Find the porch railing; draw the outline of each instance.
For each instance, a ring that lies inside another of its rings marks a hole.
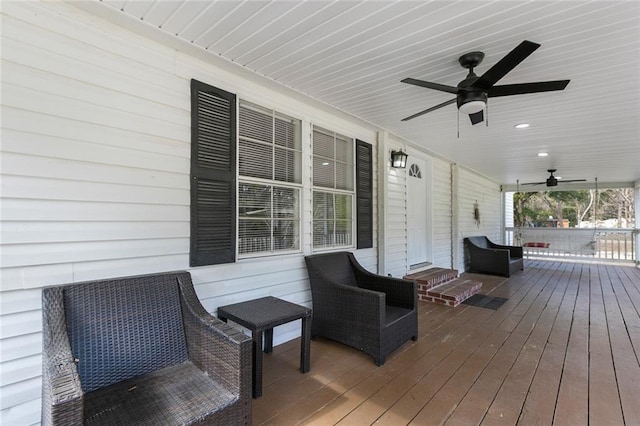
[[[638,230],[630,229],[596,229],[574,228],[542,228],[520,227],[507,227],[505,231],[505,243],[509,245],[523,246],[525,257],[581,258],[637,262],[635,242]]]

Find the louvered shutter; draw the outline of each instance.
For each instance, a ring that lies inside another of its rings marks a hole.
[[[236,98],[233,94],[192,79],[191,87],[191,221],[190,266],[197,266],[235,262],[236,236]]]
[[[356,195],[357,249],[373,247],[373,187],[372,164],[372,146],[365,142],[356,139]]]

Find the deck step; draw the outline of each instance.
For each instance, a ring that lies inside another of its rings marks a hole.
[[[481,282],[458,278],[458,271],[454,269],[450,269],[435,267],[427,270],[406,275],[404,279],[415,281],[417,285],[418,300],[443,304],[449,306],[455,307],[471,296],[479,292],[482,286]]]
[[[449,269],[437,267],[436,267],[404,276],[403,279],[411,280],[416,282],[419,296],[425,295],[428,290],[434,287],[454,279],[458,277],[458,271],[454,269]]]
[[[473,295],[479,292],[482,286],[481,282],[471,280],[462,278],[455,279],[430,289],[425,296],[420,297],[421,300],[442,304],[453,307],[457,306]]]

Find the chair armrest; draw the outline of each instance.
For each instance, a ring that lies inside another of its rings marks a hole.
[[[507,248],[510,252],[511,259],[512,258],[522,258],[523,256],[523,247],[517,246],[500,246],[500,248]]]
[[[251,401],[252,353],[252,339],[240,331],[228,325],[206,311],[196,296],[189,275],[179,276],[185,332],[189,359],[199,368],[215,379],[226,385],[229,390],[246,400]]]
[[[51,288],[43,290],[43,372],[42,395],[42,425],[54,425],[81,424],[83,420],[83,408],[84,398],[79,377],[70,346],[66,331],[62,289],[58,288]]]
[[[496,249],[474,248],[471,258],[471,264],[479,264],[484,266],[489,265],[493,265],[501,263],[508,264],[510,256],[509,251],[504,249]]]
[[[523,248],[519,246],[513,246],[501,245],[490,242],[491,248],[495,249],[508,250],[512,258],[519,258],[523,257]]]
[[[374,274],[366,270],[359,265],[354,265],[358,284],[362,288],[381,292],[385,293],[387,304],[394,306],[412,309],[417,305],[417,292],[415,282],[401,279]]]

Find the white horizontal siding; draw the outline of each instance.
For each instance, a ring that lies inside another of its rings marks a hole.
[[[452,267],[451,250],[451,232],[452,220],[451,197],[451,163],[438,159],[433,159],[433,234],[434,238],[433,247],[433,263],[435,266],[448,268]]]
[[[461,167],[459,171],[458,199],[459,213],[458,221],[460,239],[457,243],[459,252],[458,265],[459,270],[464,271],[463,238],[470,236],[485,235],[491,240],[498,243],[502,242],[501,230],[503,221],[502,214],[502,200],[500,186],[496,183],[486,178]],[[477,201],[480,213],[480,224],[477,224],[474,218],[474,205]]]
[[[0,412],[0,424],[7,425],[27,425],[38,424],[40,421],[40,416],[34,416],[34,413],[39,413],[41,408],[41,400],[39,396],[32,398],[28,395],[21,395],[20,400],[26,400],[27,402],[9,406]],[[9,387],[12,392],[20,393],[20,389],[15,389],[11,386]],[[37,417],[35,421],[33,419]],[[6,390],[8,393],[9,389]]]
[[[258,78],[245,78],[222,62],[221,68],[128,31],[65,3],[7,2],[3,4],[2,105],[2,242],[1,265],[2,292],[0,323],[1,354],[0,397],[2,424],[34,424],[40,422],[41,350],[41,289],[46,286],[111,277],[189,268],[190,78],[195,78],[233,92],[240,97],[304,120],[303,129],[309,130],[311,122],[372,144],[376,158],[376,129],[293,92]],[[310,307],[311,298],[302,254],[244,259],[232,264],[191,269],[197,293],[208,311],[215,313],[218,306],[271,294]],[[303,217],[311,217],[311,175],[310,136],[302,136],[308,155],[304,165]],[[276,328],[276,345],[300,335],[300,323],[292,323]],[[353,251],[366,269],[377,271],[377,253],[375,248]],[[303,253],[311,253],[311,224],[303,223]]]
[[[390,167],[388,158],[384,163],[386,166],[386,171],[385,176],[386,180],[385,209],[385,266],[384,270],[388,274],[395,277],[401,277],[406,275],[408,269],[407,212],[407,205],[406,201],[407,193],[407,169],[397,169]],[[399,141],[389,138],[386,155],[390,155],[391,150],[406,149]]]
[[[389,168],[386,148],[378,150],[377,129],[293,92],[223,63],[207,63],[186,49],[182,52],[142,37],[65,3],[3,3],[2,112],[2,298],[0,302],[2,424],[28,424],[40,422],[41,290],[45,286],[111,277],[189,268],[190,78],[195,78],[238,94],[242,98],[303,120],[303,190],[301,203],[303,217],[309,218],[312,211],[311,182],[311,123],[374,144],[374,176],[381,176],[378,167],[385,163],[384,271],[398,277],[407,273],[406,171]],[[197,293],[208,311],[215,313],[218,306],[271,294],[309,307],[312,302],[302,253],[286,256],[247,258],[231,264],[191,269]],[[434,262],[438,267],[451,265],[451,174],[449,162],[433,159],[433,236]],[[495,239],[500,220],[499,193],[495,184],[464,170],[460,174],[458,193],[461,212],[468,212],[470,200],[478,198],[483,216],[481,232]],[[374,248],[352,251],[369,271],[378,271],[378,231],[374,229]],[[275,338],[278,344],[300,335],[298,322],[277,328]],[[302,252],[312,253],[310,220],[302,222]],[[475,231],[469,218],[460,217],[462,237]],[[381,205],[377,197],[382,184],[374,179],[374,205]],[[390,138],[388,147],[401,148],[401,142]],[[374,209],[374,224],[381,214]]]
[[[38,331],[37,333],[23,334],[9,338],[2,339],[2,352],[0,359],[3,362],[15,360],[22,358],[40,354],[42,349],[42,336]]]

